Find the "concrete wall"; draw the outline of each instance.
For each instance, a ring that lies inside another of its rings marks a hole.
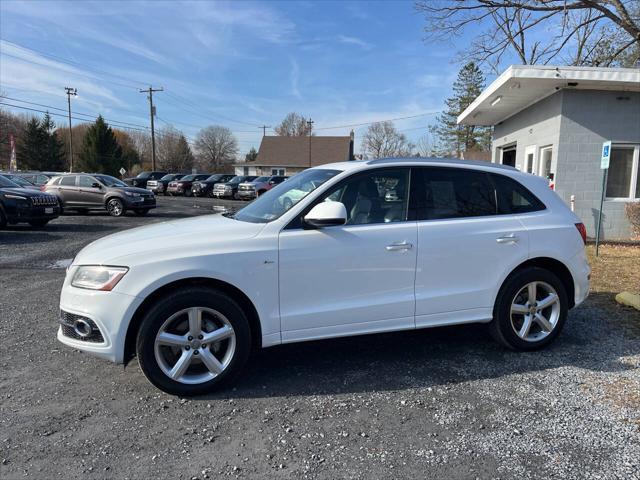
[[[562,100],[562,112],[560,130],[560,142],[558,150],[557,193],[569,203],[571,194],[575,195],[575,211],[586,225],[589,236],[594,236],[599,212],[599,204],[602,188],[602,171],[600,167],[602,145],[604,141],[610,140],[614,143],[640,144],[640,92],[624,92],[577,90],[564,90]],[[625,201],[605,200],[603,207],[603,217],[602,236],[611,239],[630,238],[631,228],[624,211]]]
[[[552,145],[552,168],[556,192],[569,204],[571,195],[575,195],[575,211],[585,224],[589,236],[595,236],[595,227],[599,211],[599,203],[602,186],[602,173],[600,166],[602,143],[611,139],[613,143],[640,144],[640,93],[565,89],[545,98],[494,127],[492,162],[500,163],[500,149],[516,143],[516,168],[525,169],[525,154],[528,146],[534,146],[536,173],[540,173],[540,149]],[[630,238],[631,228],[625,214],[623,201],[606,200],[603,209],[603,237],[610,239]]]
[[[524,170],[525,153],[527,146],[535,146],[535,161],[540,155],[540,147],[553,145],[552,166],[553,172],[557,161],[557,147],[559,138],[561,109],[561,99],[563,92],[559,92],[547,97],[504,121],[494,127],[492,150],[493,154],[492,161],[500,164],[500,149],[517,143],[516,156],[516,168]]]

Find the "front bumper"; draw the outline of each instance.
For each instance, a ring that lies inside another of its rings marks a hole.
[[[231,190],[213,190],[213,196],[217,198],[225,198],[232,197],[233,195],[233,191]]]
[[[160,183],[156,185],[151,185],[147,187],[147,189],[155,193],[163,193],[165,190],[165,186],[161,183]]]
[[[184,192],[185,191],[183,187],[179,186],[169,186],[167,189],[167,193],[174,195],[182,195]]]
[[[124,198],[127,209],[139,209],[141,208],[148,209],[156,208],[156,199],[153,197],[126,197]]]
[[[58,328],[57,338],[60,342],[68,346],[116,363],[124,363],[124,348],[127,329],[131,318],[142,301],[137,297],[115,292],[106,292],[75,288],[70,285],[69,275],[62,290],[60,300],[60,310],[66,313],[65,317],[78,316],[89,319],[94,323],[102,337],[101,342],[83,340],[65,335],[65,331],[71,335],[69,331],[64,329],[62,325]]]
[[[238,190],[237,194],[239,198],[244,199],[254,199],[256,198],[256,194],[255,190]]]
[[[51,220],[57,218],[60,214],[60,209],[58,205],[35,206],[25,205],[19,205],[14,208],[7,208],[5,211],[8,223],[12,224],[24,222],[44,220]]]

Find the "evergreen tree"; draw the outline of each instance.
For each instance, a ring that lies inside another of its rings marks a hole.
[[[104,173],[115,176],[119,176],[118,171],[124,164],[122,148],[119,144],[112,130],[102,117],[99,115],[94,124],[89,127],[84,137],[81,151],[78,158],[77,166],[77,170],[92,173]]]
[[[40,125],[42,130],[42,134],[46,139],[46,144],[45,148],[46,154],[45,163],[37,170],[46,171],[64,171],[66,168],[65,154],[63,144],[59,139],[55,129],[55,125],[48,113],[46,113]]]
[[[457,79],[453,85],[453,96],[446,100],[446,110],[436,118],[437,124],[431,127],[431,132],[437,137],[439,154],[446,156],[454,156],[461,159],[463,151],[472,150],[489,150],[491,142],[491,128],[457,124],[457,118],[478,96],[485,87],[485,77],[475,63],[471,62],[463,66],[458,75]]]
[[[245,162],[248,162],[255,161],[257,157],[258,153],[254,147],[251,147],[251,148],[247,154],[245,156]]]
[[[45,162],[46,155],[47,139],[44,137],[40,122],[37,118],[33,117],[27,123],[21,136],[19,137],[16,148],[16,157],[18,169],[39,170],[41,165]]]

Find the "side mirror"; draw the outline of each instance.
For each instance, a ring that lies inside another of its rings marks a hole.
[[[101,189],[102,187],[100,183],[96,182],[95,181],[92,185],[93,188],[96,188]]]
[[[315,228],[321,228],[331,226],[345,225],[347,218],[347,213],[346,208],[343,203],[330,201],[328,202],[322,202],[313,207],[309,213],[304,218],[305,223]]]

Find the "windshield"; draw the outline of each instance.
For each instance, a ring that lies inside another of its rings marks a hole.
[[[128,185],[122,181],[114,177],[107,175],[95,175],[96,180],[97,179],[106,186],[109,187],[128,187]]]
[[[264,177],[259,177],[252,182],[259,183],[266,182],[271,177],[262,176]]]
[[[160,180],[169,181],[179,178],[180,176],[176,174],[166,174],[168,175],[164,175]]]
[[[235,177],[228,181],[229,184],[238,184],[243,182],[249,178],[245,176],[237,176]]]
[[[210,176],[204,181],[209,182],[215,182],[224,176],[221,174],[215,174]]]
[[[147,178],[151,176],[151,172],[142,172],[138,174],[136,178],[143,179]]]
[[[0,187],[7,187],[16,188],[20,186],[18,185],[7,178],[1,175],[0,176]]]
[[[19,185],[20,186],[34,186],[32,183],[20,177],[14,176],[9,176],[8,179],[13,182]]]
[[[196,175],[187,175],[183,177],[180,179],[183,181],[193,181],[195,179]]]
[[[317,169],[308,169],[296,175],[285,182],[281,183],[257,198],[256,200],[236,213],[233,217],[238,220],[255,223],[267,223],[278,218],[297,203],[325,182],[341,172],[340,170]]]

